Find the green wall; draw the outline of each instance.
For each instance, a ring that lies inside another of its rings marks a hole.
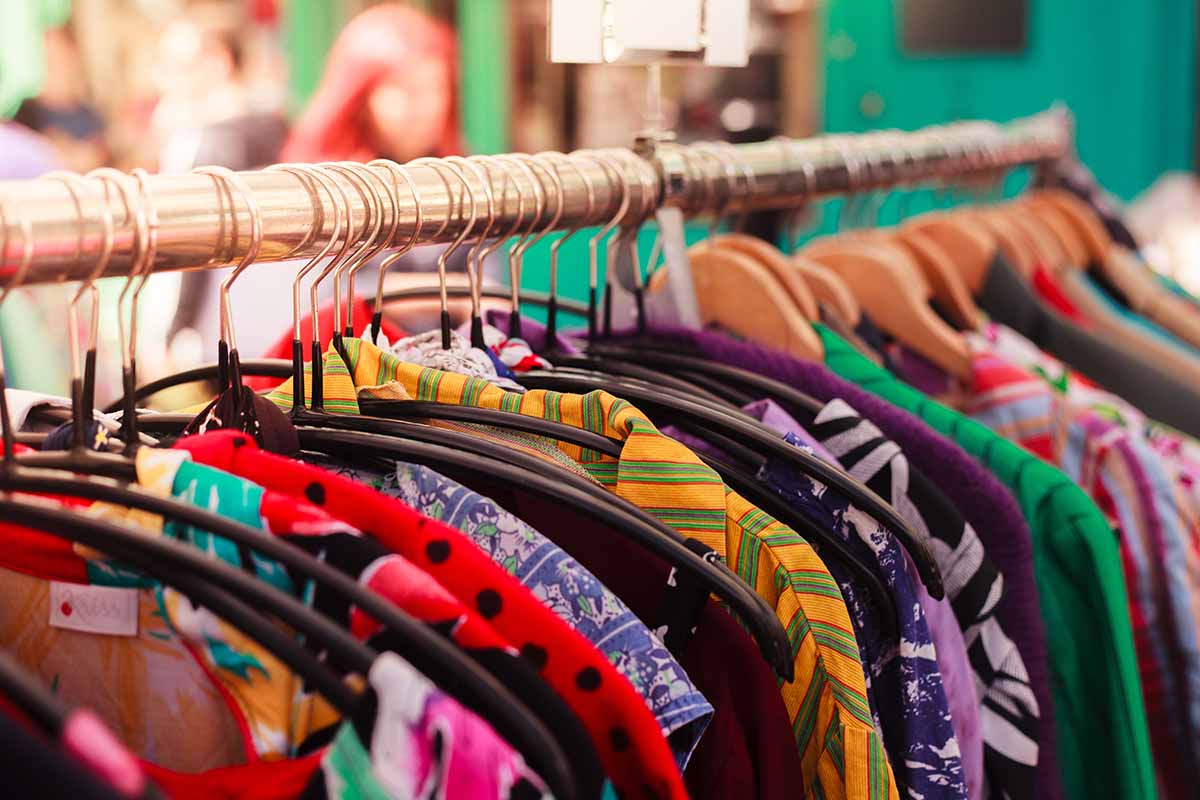
[[[1029,43],[1027,52],[1015,56],[910,58],[899,51],[897,18],[901,0],[826,0],[826,127],[832,131],[857,131],[891,127],[909,129],[952,120],[975,118],[1003,120],[1040,111],[1057,101],[1065,102],[1077,116],[1079,154],[1109,190],[1127,199],[1147,187],[1162,171],[1192,166],[1195,118],[1195,0],[1029,0]]]

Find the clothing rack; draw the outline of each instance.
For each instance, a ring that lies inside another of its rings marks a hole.
[[[990,176],[1021,165],[1044,164],[1072,154],[1073,126],[1069,110],[1057,108],[1009,123],[961,122],[909,132],[890,131],[799,140],[780,138],[754,144],[639,142],[636,150],[577,151],[566,158],[544,154],[470,158],[478,174],[462,159],[423,159],[400,168],[412,178],[412,191],[399,171],[377,162],[371,168],[385,215],[393,213],[384,191],[390,192],[399,217],[389,246],[398,247],[410,241],[416,228],[418,196],[423,219],[418,244],[451,242],[469,224],[471,206],[463,186],[464,179],[475,195],[478,219],[471,233],[481,234],[487,219],[484,175],[493,194],[493,235],[506,235],[520,221],[524,230],[541,230],[556,218],[560,184],[562,211],[554,228],[563,230],[609,222],[620,210],[625,193],[630,197],[623,224],[648,218],[661,206],[677,207],[690,214],[790,207],[816,197],[898,187],[919,182]],[[136,248],[139,209],[156,247],[152,271],[215,268],[236,262],[251,247],[251,212],[239,189],[212,174],[144,175],[141,193],[133,180],[131,209],[109,183],[107,203],[114,217],[113,252],[104,275],[128,275]],[[23,271],[22,285],[86,279],[104,243],[105,182],[92,178],[78,194],[78,211],[69,181],[50,177],[34,180],[0,182],[0,232],[0,289]],[[263,234],[256,263],[302,258],[318,253],[335,231],[334,206],[317,181],[278,168],[238,173],[259,211]],[[345,192],[356,236],[367,234],[369,192],[341,174],[331,176]],[[544,185],[544,206],[534,222],[535,182]],[[24,231],[31,231],[32,257],[22,271],[28,249]],[[518,215],[519,199],[525,199],[524,214]]]

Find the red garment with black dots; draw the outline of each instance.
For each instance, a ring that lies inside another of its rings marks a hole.
[[[625,797],[687,797],[684,784],[660,729],[641,697],[594,646],[542,605],[514,578],[507,574],[460,532],[427,518],[402,503],[355,482],[299,462],[259,450],[251,438],[233,431],[219,431],[180,440],[176,446],[189,451],[196,460],[249,479],[264,487],[308,499],[336,517],[369,534],[425,570],[461,600],[474,608],[502,635],[517,644],[583,721],[617,790]]]

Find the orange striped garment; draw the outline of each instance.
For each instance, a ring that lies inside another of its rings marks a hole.
[[[729,489],[690,449],[661,433],[634,405],[599,390],[582,395],[538,390],[521,393],[507,392],[482,380],[402,362],[366,341],[346,339],[348,368],[332,348],[325,356],[323,385],[327,408],[357,412],[356,396],[403,392],[413,399],[506,410],[561,422],[625,441],[620,460],[561,441],[556,445],[613,493],[630,501],[678,531],[716,550],[775,610],[792,644],[795,672],[793,681],[780,686],[802,757],[804,791],[814,797],[855,800],[898,799],[897,786],[882,743],[872,723],[854,631],[838,586],[811,546],[791,530]],[[282,407],[289,407],[292,389],[290,380],[269,396]],[[383,388],[397,382],[400,388]]]

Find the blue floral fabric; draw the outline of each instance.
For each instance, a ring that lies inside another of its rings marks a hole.
[[[854,623],[876,720],[898,780],[910,798],[925,800],[968,798],[965,777],[950,711],[936,657],[936,651],[903,554],[893,535],[873,518],[850,504],[846,497],[811,478],[790,462],[774,459],[763,466],[758,477],[789,502],[791,506],[818,527],[836,533],[860,561],[878,566],[878,575],[891,594],[895,607],[899,641],[886,636],[880,623],[882,612],[853,573],[837,558],[826,559],[827,567],[838,582]],[[811,450],[792,432],[784,437],[791,445]]]
[[[467,535],[499,565],[523,583],[543,604],[593,643],[642,695],[661,726],[682,771],[713,715],[713,709],[661,641],[598,579],[553,542],[487,498],[423,466],[397,462],[394,472],[382,473],[322,462],[322,466],[371,486],[378,491],[401,500],[430,518],[449,524]]]

